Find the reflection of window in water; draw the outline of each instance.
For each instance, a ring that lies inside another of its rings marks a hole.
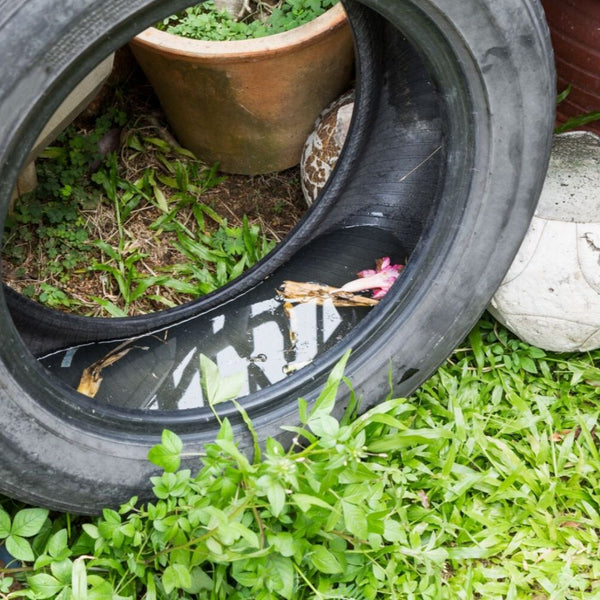
[[[126,346],[132,348],[122,357],[102,371],[103,380],[95,397],[97,402],[128,408],[171,410],[200,407],[204,405],[199,368],[199,354],[204,354],[217,364],[220,375],[224,377],[244,372],[246,376],[240,396],[248,395],[275,383],[306,365],[344,338],[357,323],[369,313],[369,308],[338,308],[326,302],[322,307],[312,303],[298,304],[287,311],[275,292],[285,279],[296,278],[301,281],[327,281],[330,285],[339,286],[354,277],[356,272],[371,265],[381,255],[393,255],[398,262],[404,257],[396,238],[376,228],[364,228],[368,234],[355,229],[329,234],[323,243],[313,242],[294,259],[256,287],[224,305],[166,329],[134,339]],[[76,390],[81,376],[86,368],[123,346],[123,340],[85,345],[50,354],[40,359],[46,368]]]
[[[202,352],[217,364],[220,374],[225,377],[243,372],[247,374],[239,396],[244,396],[280,381],[289,374],[308,364],[319,354],[340,340],[358,320],[357,309],[338,309],[328,302],[323,307],[312,304],[299,304],[292,309],[293,319],[289,319],[279,300],[272,298],[250,304],[230,313],[208,318],[199,317],[164,331],[132,340],[130,352],[103,370],[103,381],[95,398],[100,402],[132,408],[154,408],[168,410],[198,407],[204,405],[199,370],[199,357]],[[47,368],[76,388],[83,369],[111,352],[120,343],[112,342],[74,348],[45,357],[42,361]],[[339,311],[350,314],[344,317]]]

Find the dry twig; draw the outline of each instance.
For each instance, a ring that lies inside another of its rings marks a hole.
[[[337,307],[369,307],[376,306],[379,301],[375,299],[352,293],[346,292],[338,288],[321,284],[289,281],[285,281],[279,291],[280,297],[287,302],[294,304],[311,302],[321,305],[330,302]]]

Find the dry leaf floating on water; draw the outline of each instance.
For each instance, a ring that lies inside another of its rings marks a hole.
[[[112,365],[120,360],[134,348],[139,348],[145,350],[149,349],[147,347],[127,346],[135,340],[131,339],[124,342],[115,348],[105,356],[84,369],[77,389],[78,392],[91,398],[94,398],[98,392],[103,379],[102,372],[105,368]]]

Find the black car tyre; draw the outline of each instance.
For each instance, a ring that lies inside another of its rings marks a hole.
[[[528,226],[545,176],[554,118],[554,72],[547,27],[537,0],[354,0],[347,3],[357,50],[357,99],[350,134],[333,177],[318,202],[279,249],[235,283],[198,302],[143,318],[108,320],[67,316],[43,309],[5,289],[0,295],[0,491],[19,499],[60,509],[89,513],[148,492],[152,467],[145,458],[165,426],[181,434],[187,450],[197,451],[217,433],[217,423],[206,409],[149,412],[97,405],[49,376],[35,357],[56,347],[134,335],[165,327],[235,299],[292,260],[319,262],[324,275],[344,260],[345,247],[349,255],[360,253],[363,242],[354,230],[392,233],[410,258],[403,274],[383,301],[339,343],[289,378],[242,399],[260,438],[281,436],[281,426],[297,423],[296,398],[315,399],[333,365],[350,346],[353,350],[346,371],[366,408],[388,395],[390,369],[396,394],[407,395],[432,374],[474,324],[507,271]],[[0,54],[4,57],[0,82],[0,172],[4,221],[13,185],[30,148],[47,119],[72,88],[98,62],[144,28],[186,5],[186,1],[140,0],[3,0],[0,21]],[[232,418],[241,447],[251,449],[252,441],[235,408],[223,405],[222,413]],[[318,256],[302,256],[302,248],[318,237]],[[339,412],[344,409],[347,392],[339,391]]]

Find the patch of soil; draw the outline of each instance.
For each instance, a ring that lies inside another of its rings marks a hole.
[[[281,241],[297,223],[306,210],[306,204],[300,186],[300,167],[295,167],[281,172],[256,176],[230,175],[220,184],[205,193],[204,198],[221,207],[219,212],[225,217],[229,216],[239,223],[245,214],[250,222],[258,222],[277,242]]]

